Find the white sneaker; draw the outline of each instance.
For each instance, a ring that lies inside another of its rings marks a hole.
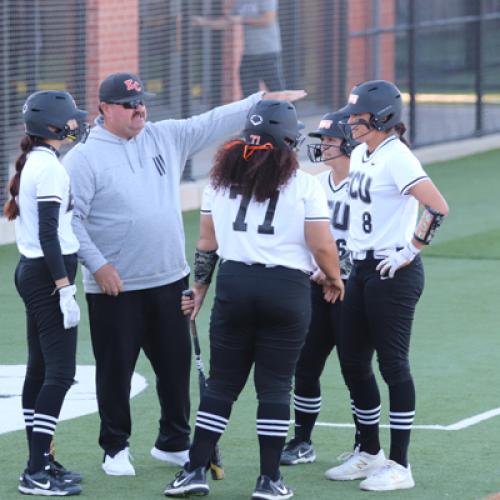
[[[328,469],[325,473],[326,478],[332,480],[352,480],[365,478],[384,465],[386,459],[382,448],[375,456],[361,451],[357,447],[351,454],[347,455],[347,459],[341,465]]]
[[[409,463],[407,468],[392,460],[386,460],[384,465],[382,467],[360,483],[360,487],[362,490],[375,491],[384,491],[413,488],[415,484]]]
[[[135,476],[135,470],[130,461],[131,457],[129,453],[129,448],[127,447],[120,451],[113,457],[106,454],[104,462],[102,465],[104,472],[109,475],[116,476]]]
[[[183,467],[185,463],[189,461],[189,449],[176,452],[169,452],[161,450],[155,447],[153,447],[150,452],[152,457],[158,460],[166,462]]]

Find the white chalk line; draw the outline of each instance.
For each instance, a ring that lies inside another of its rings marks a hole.
[[[493,418],[500,415],[500,407],[498,407],[484,412],[461,420],[455,423],[449,425],[429,424],[416,424],[412,426],[412,429],[448,431],[453,431],[462,430]],[[354,428],[354,423],[342,423],[320,422],[316,422],[316,426],[324,427],[343,428]],[[390,425],[386,424],[380,424],[380,428],[390,428]]]

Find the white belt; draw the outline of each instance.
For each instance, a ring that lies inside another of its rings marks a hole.
[[[355,252],[350,253],[352,260],[366,260],[370,259],[381,260],[385,258],[391,251],[403,249],[399,247],[394,249],[388,249],[374,250],[372,249],[363,251]]]

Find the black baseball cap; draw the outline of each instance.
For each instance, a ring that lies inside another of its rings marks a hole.
[[[114,103],[118,104],[130,102],[139,99],[149,98],[157,95],[146,91],[143,83],[138,76],[132,73],[124,72],[111,74],[100,83],[99,90],[99,98],[100,102]]]

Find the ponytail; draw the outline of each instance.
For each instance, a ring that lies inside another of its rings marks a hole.
[[[39,142],[38,138],[26,134],[21,140],[20,145],[22,153],[17,157],[15,164],[15,175],[10,179],[9,186],[9,192],[12,198],[6,202],[3,209],[4,214],[8,219],[10,221],[14,220],[19,214],[19,207],[15,198],[19,195],[21,173],[26,162],[27,156],[28,154]]]
[[[405,124],[401,122],[397,124],[394,127],[395,132],[398,134],[400,140],[408,147],[410,147],[410,145],[408,141],[403,136],[407,130],[405,125],[403,125]]]

